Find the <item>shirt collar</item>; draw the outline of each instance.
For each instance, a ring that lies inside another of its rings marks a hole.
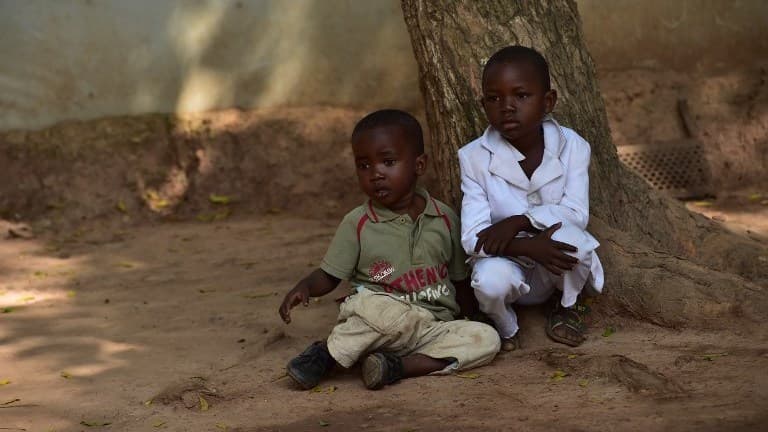
[[[542,122],[543,132],[544,136],[545,152],[555,157],[559,157],[566,141],[566,139],[561,127],[551,114],[546,114]],[[517,162],[524,160],[525,156],[513,146],[508,143],[495,128],[489,125],[483,135],[482,145],[489,151],[494,154],[505,153]]]
[[[393,220],[403,215],[395,212],[370,199],[368,199],[364,205],[366,213],[372,222],[384,222]],[[431,216],[442,216],[442,214],[435,199],[431,197],[425,188],[421,187],[417,187],[415,191],[416,193],[424,198],[426,203],[424,211],[421,213]]]
[[[564,134],[561,128],[551,115],[546,115],[542,123],[545,146],[541,164],[535,171],[530,179],[524,174],[519,162],[525,159],[524,155],[502,137],[499,132],[490,126],[486,129],[481,143],[491,154],[488,168],[489,172],[500,177],[509,183],[529,192],[536,191],[548,182],[562,175],[563,171],[559,158],[566,141]]]

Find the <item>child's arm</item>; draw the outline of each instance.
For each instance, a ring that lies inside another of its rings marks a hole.
[[[461,242],[465,252],[470,255],[477,254],[484,256],[482,245],[478,247],[478,239],[477,234],[484,229],[491,226],[491,210],[486,191],[478,181],[471,163],[460,150],[459,157],[461,176],[461,188],[463,195],[461,206]]]
[[[466,278],[459,281],[452,281],[456,291],[456,301],[460,308],[459,317],[472,317],[479,309],[478,301],[474,295],[474,292],[470,284],[470,278]]]
[[[503,256],[527,256],[542,265],[548,270],[556,275],[560,275],[565,271],[571,270],[579,261],[563,251],[576,252],[577,248],[572,245],[551,239],[553,233],[562,226],[562,223],[556,223],[535,236],[530,238],[517,238],[505,244],[505,249],[501,250]]]
[[[302,302],[306,307],[310,297],[318,297],[327,294],[337,287],[341,279],[349,280],[354,274],[360,251],[360,245],[356,230],[359,220],[365,211],[358,208],[347,214],[338,227],[322,261],[319,268],[302,280],[290,291],[286,295],[279,309],[280,316],[286,323],[290,323],[290,309]]]
[[[540,231],[532,225],[530,219],[523,215],[515,215],[502,220],[478,232],[477,237],[477,242],[475,248],[475,253],[479,253],[480,250],[484,250],[486,254],[495,256],[504,255],[504,251],[509,243],[516,238],[521,231],[536,233]]]
[[[525,215],[534,227],[541,230],[560,222],[585,230],[589,219],[589,177],[588,173],[591,152],[589,144],[582,138],[573,132],[568,138],[568,155],[565,161],[565,186],[562,197],[558,197],[557,202],[532,207]]]
[[[279,309],[279,313],[284,322],[291,323],[290,310],[297,305],[301,303],[308,307],[309,297],[321,297],[331,292],[338,286],[340,279],[330,275],[321,269],[317,269],[298,283],[292,290],[287,293]]]

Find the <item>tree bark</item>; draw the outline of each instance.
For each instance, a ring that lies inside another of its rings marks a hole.
[[[604,105],[597,83],[594,64],[584,45],[577,8],[574,0],[477,1],[473,0],[402,0],[402,7],[417,61],[431,139],[431,151],[442,189],[439,193],[457,208],[460,204],[460,177],[456,153],[459,148],[481,134],[487,124],[480,102],[482,66],[491,54],[507,45],[520,44],[537,48],[549,62],[552,81],[559,97],[554,117],[581,134],[592,145],[592,161],[590,169],[591,230],[602,243],[599,253],[606,267],[607,310],[622,311],[662,325],[719,326],[725,317],[736,315],[760,319],[768,312],[768,299],[765,294],[768,277],[765,246],[726,232],[707,218],[687,211],[683,205],[656,192],[619,162],[610,134]]]

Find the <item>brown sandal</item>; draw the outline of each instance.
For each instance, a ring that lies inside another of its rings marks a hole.
[[[565,308],[557,304],[549,314],[546,330],[547,335],[554,341],[570,346],[575,347],[580,345],[586,340],[585,331],[586,329],[578,304],[570,308]],[[557,333],[561,329],[560,334]]]
[[[501,338],[501,350],[506,352],[510,352],[522,349],[522,346],[520,338],[520,333],[518,329],[518,332],[510,338]]]

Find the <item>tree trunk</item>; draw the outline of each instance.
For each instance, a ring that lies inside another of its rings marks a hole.
[[[592,161],[590,169],[591,230],[602,243],[599,253],[606,269],[606,311],[628,312],[637,317],[668,326],[719,326],[735,315],[758,319],[768,314],[768,299],[765,294],[768,277],[765,246],[726,232],[705,217],[687,211],[683,205],[656,192],[620,163],[610,137],[604,104],[599,91],[593,62],[584,45],[577,8],[574,0],[477,1],[473,0],[402,0],[402,7],[420,72],[420,80],[431,138],[431,151],[442,186],[441,195],[457,208],[460,204],[460,181],[456,150],[482,133],[487,123],[479,101],[482,66],[490,55],[502,47],[513,44],[532,46],[541,52],[549,62],[553,85],[560,97],[554,115],[561,123],[578,131],[592,145]]]

